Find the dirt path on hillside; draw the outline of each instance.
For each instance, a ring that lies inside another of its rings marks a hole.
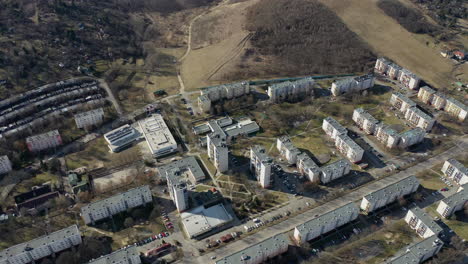
[[[318,0],[336,12],[339,17],[346,23],[348,27],[368,43],[378,55],[382,55],[390,58],[400,65],[407,68],[417,74],[427,82],[437,88],[449,86],[453,65],[450,61],[440,56],[439,51],[426,45],[423,41],[417,39],[414,34],[407,31],[394,20],[386,15],[377,5],[377,0]]]

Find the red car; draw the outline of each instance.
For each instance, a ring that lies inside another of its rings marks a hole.
[[[161,232],[160,235],[164,237],[166,237],[166,234],[163,232]]]

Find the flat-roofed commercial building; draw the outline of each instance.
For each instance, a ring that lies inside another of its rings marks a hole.
[[[187,187],[188,182],[194,185],[198,183],[206,178],[205,174],[195,158],[193,157],[188,157],[186,158],[172,162],[167,165],[159,167],[159,173],[161,177],[165,177],[167,180],[168,189],[171,197],[175,204],[179,212],[189,209]]]
[[[293,144],[288,136],[282,136],[278,138],[277,139],[277,143],[276,145],[278,150],[283,157],[287,160],[289,164],[296,164],[297,160],[297,156],[301,153],[300,152]]]
[[[427,114],[417,107],[411,107],[409,108],[408,108],[405,114],[405,119],[409,121],[409,123],[416,127],[422,128],[426,131],[430,131],[434,125],[435,123],[435,119]]]
[[[149,117],[141,121],[139,121],[139,125],[146,140],[148,146],[153,156],[158,157],[164,156],[178,151],[177,143],[175,140],[163,118],[161,114],[154,114]]]
[[[437,208],[437,211],[442,217],[447,218],[449,217],[455,212],[463,209],[465,205],[468,201],[468,184],[466,184],[459,187],[458,191],[454,194],[441,200]]]
[[[131,246],[129,247],[123,248],[113,252],[107,255],[102,256],[96,259],[91,260],[88,264],[138,264],[142,263],[140,258],[140,254],[135,246]]]
[[[249,246],[228,256],[223,257],[215,262],[215,264],[259,264],[271,259],[276,256],[280,255],[288,251],[289,244],[289,240],[286,234],[282,233],[281,234],[275,235],[254,245]]]
[[[81,215],[86,225],[87,224],[93,223],[102,219],[108,218],[114,215],[127,210],[128,209],[143,205],[152,202],[152,194],[150,189],[148,185],[144,185],[136,188],[133,188],[125,192],[117,194],[108,198],[91,203],[86,205],[81,208]]]
[[[12,165],[7,155],[3,155],[5,156],[0,156],[0,174],[4,174],[10,172],[12,169]]]
[[[26,139],[26,143],[30,152],[35,152],[56,147],[62,145],[62,139],[58,130],[53,130],[48,132],[41,134],[29,137]]]
[[[0,252],[0,264],[24,264],[31,263],[60,252],[82,243],[81,233],[76,225],[73,225],[68,227],[41,237],[31,240],[27,242],[15,245]]]
[[[108,146],[111,152],[118,152],[130,146],[140,138],[140,133],[130,125],[126,124],[105,134],[104,133],[104,138],[108,144]]]
[[[78,128],[84,128],[95,125],[101,124],[103,121],[104,112],[102,108],[97,108],[99,109],[94,109],[89,111],[76,114],[74,117],[77,127]]]
[[[271,102],[277,103],[282,102],[287,100],[291,100],[304,99],[304,98],[312,95],[315,84],[315,80],[309,77],[293,81],[289,81],[273,84],[268,87],[268,92],[267,92]]]
[[[215,229],[221,228],[230,222],[234,219],[228,211],[227,211],[222,203],[208,207],[200,206],[195,208],[189,211],[181,213],[180,217],[186,233],[189,238],[198,238],[203,235]]]
[[[415,230],[418,235],[423,238],[428,238],[435,235],[438,236],[442,230],[442,229],[428,214],[418,207],[412,207],[407,213],[405,217],[405,222],[414,230]]]
[[[462,164],[458,161],[454,159],[448,159],[444,164],[441,170],[444,174],[447,177],[453,180],[456,184],[461,185],[468,183],[468,168],[467,168]]]
[[[330,231],[336,228],[346,224],[354,220],[358,217],[359,213],[359,208],[352,202],[351,202],[343,206],[318,216],[300,225],[295,227],[294,232],[294,237],[298,242],[302,244]]]
[[[363,90],[370,88],[374,86],[375,79],[373,75],[371,74],[360,76],[347,78],[338,80],[332,83],[331,91],[333,95],[334,96],[338,96],[342,94],[355,92]]]
[[[250,169],[255,175],[258,181],[263,188],[269,187],[271,183],[271,167],[273,164],[273,159],[267,155],[264,147],[258,145],[254,145],[256,146],[251,147],[250,154]]]
[[[417,105],[416,103],[407,97],[402,94],[398,92],[394,92],[391,97],[390,100],[391,105],[401,112],[404,113],[411,107],[416,107]]]
[[[406,178],[394,183],[388,185],[363,197],[360,207],[364,212],[368,213],[391,203],[395,201],[399,198],[414,192],[419,188],[419,182],[415,176],[410,176]]]
[[[235,123],[232,118],[228,117],[223,117],[218,119],[207,122],[193,127],[193,131],[195,135],[200,135],[208,133],[214,133],[219,131],[222,136],[226,138],[226,142],[229,144],[233,139],[239,136],[245,135],[246,136],[257,132],[261,129],[256,122],[248,118],[237,119]],[[207,140],[204,137],[201,141],[204,139]]]
[[[365,132],[365,133],[370,135],[375,133],[376,132],[376,128],[379,122],[379,121],[362,108],[358,108],[354,110],[352,118],[354,122],[358,125],[359,128]]]
[[[443,245],[443,242],[439,240],[437,236],[434,235],[423,240],[412,244],[399,251],[395,256],[389,260],[385,261],[384,264],[417,264],[421,263],[430,258],[434,256],[439,252]]]

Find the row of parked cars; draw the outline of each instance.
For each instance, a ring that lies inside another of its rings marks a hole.
[[[168,229],[172,229],[174,228],[173,224],[170,220],[167,214],[163,211],[162,212],[162,217],[164,221],[165,227]]]
[[[134,244],[137,246],[141,246],[149,243],[156,240],[164,238],[169,236],[169,233],[167,232],[161,232],[161,233],[153,235],[143,240],[139,241],[136,243]]]

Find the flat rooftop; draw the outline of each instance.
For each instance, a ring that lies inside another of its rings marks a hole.
[[[167,152],[173,152],[177,150],[177,144],[174,138],[164,120],[161,114],[154,114],[153,115],[139,122],[140,127],[148,145],[150,150],[153,155],[167,154]]]
[[[181,213],[180,217],[185,230],[191,239],[198,236],[210,231],[215,228],[223,225],[228,223],[233,220],[233,217],[228,213],[223,204],[218,204],[207,208],[200,206],[190,211]]]
[[[131,247],[120,249],[111,253],[107,255],[102,256],[96,259],[91,260],[88,264],[106,264],[125,263],[129,263],[130,259],[137,257],[139,257],[139,254],[136,247],[135,246],[131,246]]]
[[[178,181],[178,179],[173,178],[182,178],[185,174],[182,172],[186,171],[191,175],[196,182],[191,182],[194,184],[206,178],[206,176],[199,164],[195,158],[196,157],[187,157],[180,160],[174,161],[166,165],[159,167],[159,174],[168,178],[173,179]]]

